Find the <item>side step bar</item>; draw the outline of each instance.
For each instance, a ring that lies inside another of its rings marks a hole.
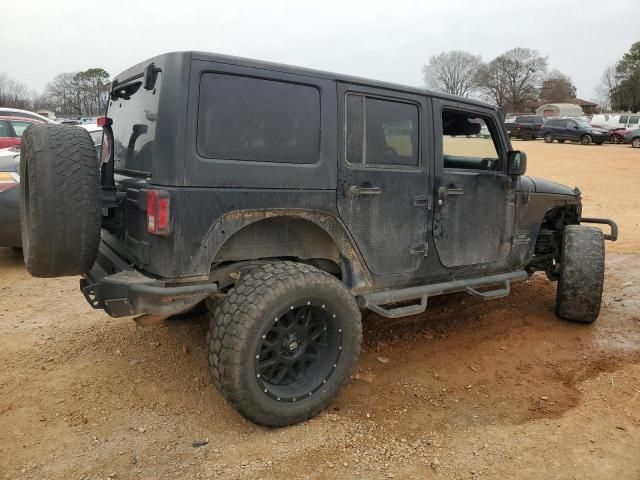
[[[510,294],[510,286],[511,282],[524,280],[528,278],[528,272],[522,271],[512,272],[494,275],[412,287],[402,289],[381,291],[363,295],[358,298],[361,307],[369,309],[382,316],[389,318],[395,318],[422,313],[426,310],[428,297],[450,293],[464,291],[474,296],[487,299],[501,298]],[[412,305],[393,308],[386,308],[382,306],[394,303],[411,301],[417,299],[421,302]],[[479,292],[478,288],[486,287],[495,285],[500,287],[493,290]]]

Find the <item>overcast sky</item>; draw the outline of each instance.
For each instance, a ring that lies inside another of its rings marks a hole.
[[[413,85],[422,85],[421,68],[431,56],[445,50],[459,49],[478,54],[486,61],[513,47],[535,48],[549,57],[549,65],[571,76],[582,98],[591,98],[604,68],[613,63],[636,41],[640,41],[636,0],[474,1],[414,1],[396,0],[353,2],[347,0],[295,1],[268,1],[126,0],[86,1],[64,0],[23,0],[11,2],[3,0],[0,9],[2,13],[0,68],[39,92],[58,73],[102,66],[113,76],[132,65],[160,53],[179,50],[201,50],[268,60]]]

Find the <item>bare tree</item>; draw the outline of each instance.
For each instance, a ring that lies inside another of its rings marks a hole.
[[[423,67],[424,80],[427,87],[434,90],[460,96],[468,96],[477,89],[476,77],[479,69],[482,64],[482,60],[480,56],[474,55],[468,52],[453,50],[455,51],[443,52],[430,58],[428,64]]]
[[[488,64],[482,67],[478,75],[478,82],[487,99],[498,106],[505,107],[512,112],[520,110],[525,102],[535,100],[544,75],[547,69],[547,57],[541,55],[535,50],[524,48],[514,48],[497,57]]]
[[[0,72],[0,107],[16,108],[27,109],[31,108],[33,100],[34,94],[26,85],[12,78],[5,72]]]
[[[619,86],[620,78],[616,73],[616,67],[612,65],[606,68],[601,76],[600,83],[596,86],[595,91],[596,96],[595,100],[600,106],[603,111],[610,111],[612,107],[611,96],[612,92],[616,91],[617,87]]]

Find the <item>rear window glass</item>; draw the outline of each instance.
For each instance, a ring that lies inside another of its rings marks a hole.
[[[320,147],[320,94],[316,88],[303,85],[239,76],[208,73],[201,76],[198,118],[197,143],[198,154],[208,158],[302,164],[311,164],[318,162]]]
[[[114,139],[114,164],[116,169],[131,172],[138,172],[147,175],[151,175],[153,159],[158,102],[158,98],[162,82],[162,73],[157,77],[155,88],[151,91],[144,89],[141,81],[119,86],[114,90],[116,98],[109,103],[108,116],[113,119],[112,128]]]

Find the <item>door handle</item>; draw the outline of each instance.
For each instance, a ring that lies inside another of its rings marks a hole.
[[[438,187],[437,191],[437,195],[438,199],[437,202],[439,206],[442,206],[449,198],[451,196],[463,195],[464,191],[463,187],[452,185],[447,187],[443,186]]]
[[[382,189],[379,187],[369,187],[353,186],[348,187],[348,194],[353,197],[368,195],[379,195],[382,193]]]

